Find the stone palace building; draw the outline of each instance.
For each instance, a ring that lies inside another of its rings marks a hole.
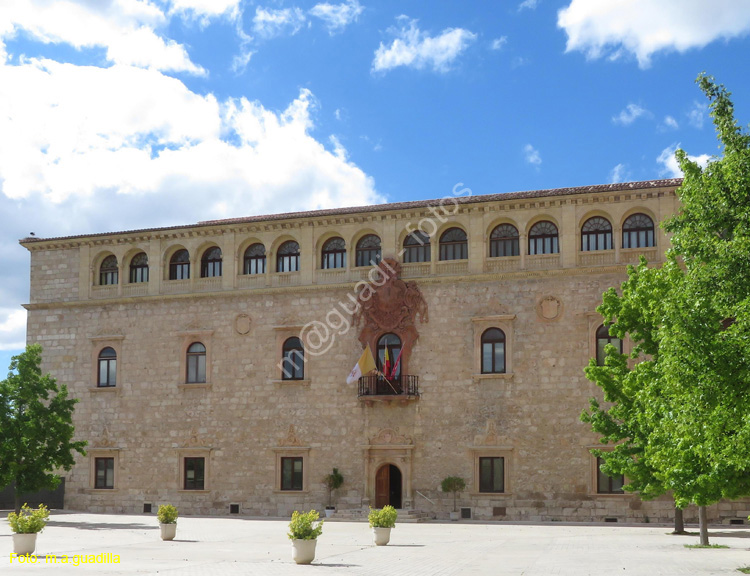
[[[670,521],[673,503],[667,498],[647,503],[621,489],[623,479],[604,476],[590,452],[599,440],[578,418],[598,389],[583,376],[590,357],[601,357],[605,345],[630,346],[609,336],[595,310],[604,291],[626,279],[626,267],[641,256],[658,265],[670,241],[658,225],[677,210],[676,179],[540,191],[470,196],[458,191],[446,199],[231,219],[175,227],[20,241],[31,253],[31,291],[28,309],[28,341],[43,345],[44,367],[80,400],[75,413],[76,436],[89,442],[88,452],[66,476],[65,506],[72,509],[134,513],[171,501],[185,514],[231,514],[278,516],[329,504],[323,478],[336,466],[346,479],[333,498],[340,514],[388,504],[446,518],[453,505],[452,495],[439,492],[441,479],[460,475],[468,485],[458,498],[463,518],[535,521]],[[713,520],[728,523],[747,516],[748,504],[729,501],[710,508]],[[346,383],[366,344],[370,347],[381,371]]]

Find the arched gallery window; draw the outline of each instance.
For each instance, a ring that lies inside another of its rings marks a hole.
[[[558,234],[558,229],[552,222],[546,221],[536,222],[529,232],[529,255],[546,254],[554,254],[559,253]]]
[[[508,224],[502,224],[494,228],[490,236],[490,257],[518,256],[520,254],[519,239],[519,233],[515,226]]]

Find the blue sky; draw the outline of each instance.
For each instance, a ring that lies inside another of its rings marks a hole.
[[[437,1],[137,0],[2,0],[0,14],[0,374],[25,342],[25,314],[20,305],[28,301],[29,254],[16,243],[30,232],[46,237],[192,223],[204,219],[443,197],[459,182],[477,195],[680,176],[673,155],[677,146],[704,162],[719,151],[704,98],[693,81],[704,70],[733,92],[737,118],[744,126],[750,118],[750,0],[591,0]]]

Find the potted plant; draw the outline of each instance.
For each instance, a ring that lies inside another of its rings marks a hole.
[[[456,521],[459,519],[459,514],[457,510],[457,501],[456,503],[457,493],[462,491],[466,488],[466,484],[463,478],[454,476],[444,478],[441,484],[441,489],[444,493],[453,492],[453,510],[450,514],[450,519]]]
[[[293,550],[293,559],[298,564],[309,564],[314,560],[317,538],[322,534],[323,520],[319,521],[319,513],[313,509],[308,512],[302,513],[294,510],[289,526],[288,538],[292,540]]]
[[[387,505],[379,510],[371,508],[368,516],[369,524],[373,531],[373,535],[374,543],[378,546],[388,545],[390,538],[390,530],[395,527],[397,516],[397,511],[393,506]]]
[[[32,554],[35,550],[37,534],[42,531],[45,527],[49,517],[49,510],[41,503],[37,509],[32,509],[25,503],[21,508],[18,514],[14,512],[9,513],[7,518],[13,533],[13,541],[14,553],[18,555],[27,554]]]
[[[336,508],[332,503],[332,495],[334,491],[341,487],[344,481],[344,478],[337,468],[334,467],[332,473],[325,476],[323,481],[328,490],[328,504],[325,509],[326,517],[331,517]]]
[[[160,525],[162,540],[174,540],[176,533],[176,521],[178,517],[178,512],[177,508],[170,504],[164,504],[159,506],[157,513],[157,517]]]

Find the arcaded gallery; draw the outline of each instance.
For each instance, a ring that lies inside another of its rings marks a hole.
[[[626,266],[642,257],[658,265],[670,241],[658,224],[679,209],[675,191],[682,181],[675,179],[550,190],[472,196],[201,222],[184,226],[20,241],[32,255],[27,341],[43,345],[43,366],[79,400],[75,414],[77,438],[88,440],[88,451],[65,476],[65,508],[81,510],[136,513],[169,501],[186,514],[287,516],[294,510],[325,508],[329,496],[322,479],[336,466],[345,478],[332,501],[341,517],[364,517],[368,506],[391,504],[413,514],[446,519],[453,508],[453,496],[439,491],[445,476],[461,476],[468,486],[457,498],[464,519],[545,521],[670,521],[674,505],[668,497],[647,503],[621,489],[624,479],[603,475],[589,449],[599,446],[597,437],[578,417],[598,390],[582,372],[591,357],[601,360],[605,344],[631,346],[610,336],[596,310],[604,291],[626,279]],[[725,502],[709,508],[710,519],[727,523],[748,514],[747,502]],[[348,378],[368,346],[378,369]]]

